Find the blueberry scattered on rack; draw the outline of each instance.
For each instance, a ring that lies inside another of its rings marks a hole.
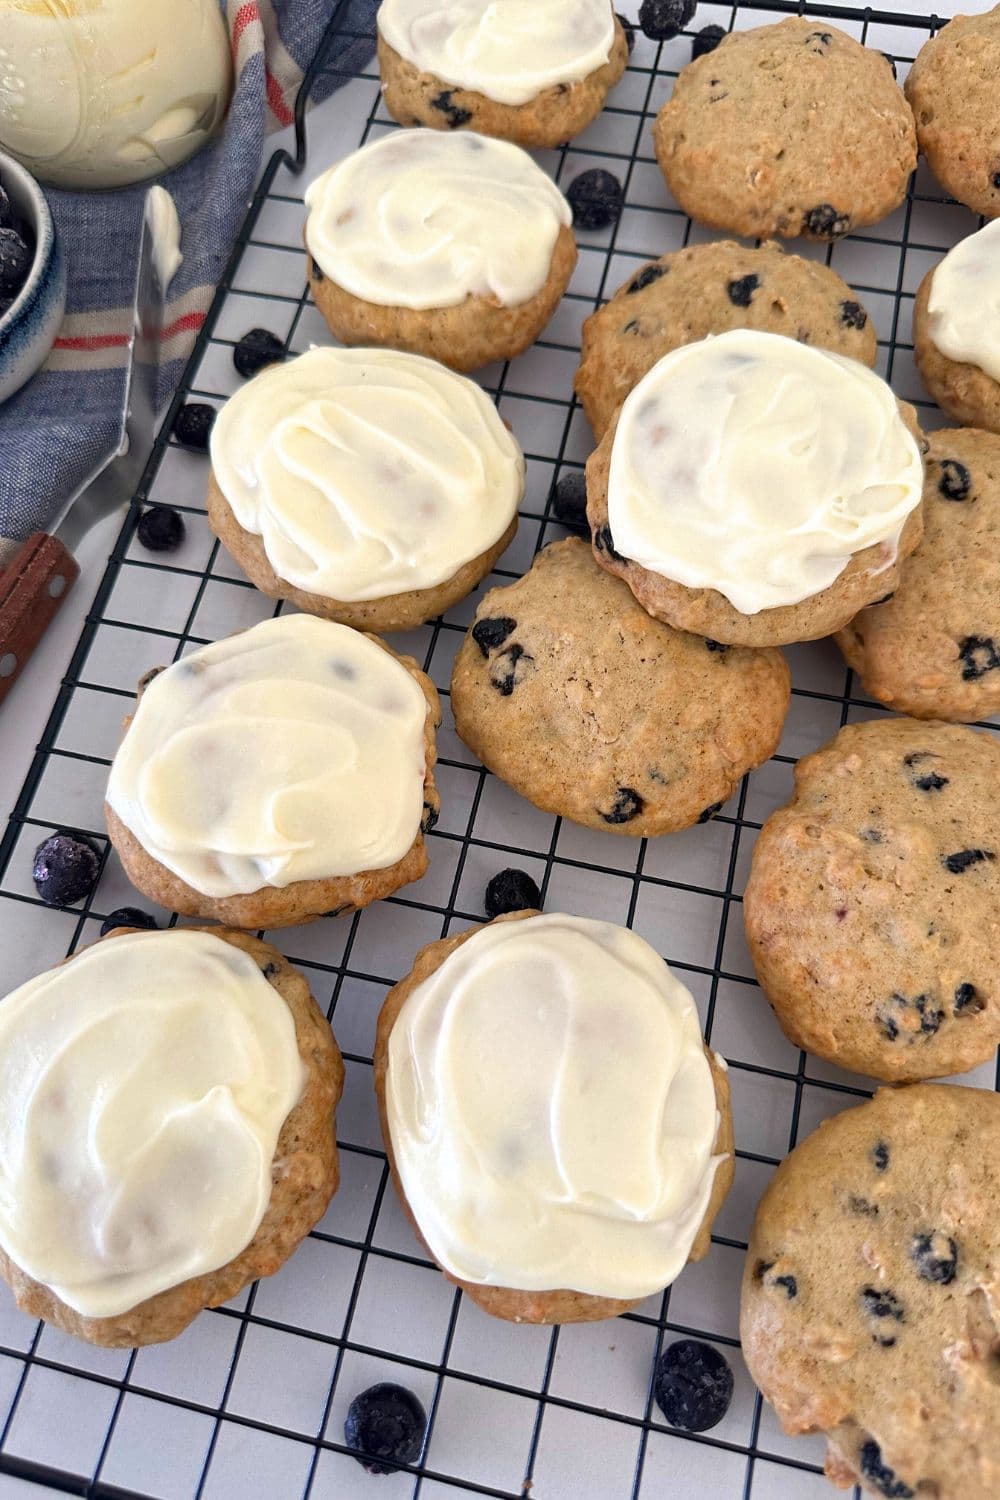
[[[59,831],[46,839],[36,847],[33,861],[32,876],[36,890],[43,901],[50,906],[66,906],[87,897],[95,885],[99,871],[99,855],[94,846],[87,840],[66,831]]]
[[[178,442],[186,447],[201,451],[207,451],[211,432],[216,416],[216,409],[207,403],[195,402],[188,402],[181,407],[175,418],[173,432]]]
[[[562,472],[553,487],[551,501],[551,509],[553,517],[565,526],[590,532],[586,511],[586,482],[584,470],[575,469]]]
[[[628,55],[631,56],[635,45],[635,31],[633,23],[621,13],[616,12],[616,17],[622,28],[625,36],[628,51]]]
[[[538,885],[526,871],[516,868],[506,868],[493,876],[487,884],[484,903],[486,914],[491,919],[508,912],[541,908],[541,897]]]
[[[674,1342],[659,1358],[654,1374],[654,1397],[669,1424],[686,1431],[698,1432],[707,1430],[718,1424],[729,1409],[734,1387],[732,1370],[723,1355],[713,1346],[695,1338]]]
[[[595,230],[608,227],[617,221],[623,207],[624,195],[621,183],[613,174],[604,169],[594,167],[579,174],[569,184],[566,195],[572,209],[574,227],[586,230]]]
[[[398,1384],[385,1382],[374,1385],[356,1396],[349,1406],[344,1425],[345,1442],[354,1450],[353,1455],[370,1474],[394,1473],[400,1464],[413,1464],[419,1457],[426,1429],[426,1412],[415,1394]]]
[[[100,930],[101,937],[118,928],[126,928],[142,930],[156,930],[158,924],[152,915],[138,908],[132,907],[122,907],[111,912],[103,921]]]
[[[692,61],[715,50],[727,34],[725,29],[721,26],[716,24],[710,24],[701,29],[692,40]]]
[[[140,544],[148,550],[155,552],[174,551],[180,546],[184,539],[185,529],[183,518],[178,512],[169,507],[156,505],[142,513],[137,526],[137,536]]]
[[[696,12],[696,0],[642,0],[639,12],[639,24],[644,34],[655,41],[669,40],[677,36],[682,29],[690,24]]]
[[[250,378],[269,365],[282,361],[285,353],[284,343],[270,330],[258,327],[250,330],[240,338],[233,351],[233,362],[238,373],[245,378]]]

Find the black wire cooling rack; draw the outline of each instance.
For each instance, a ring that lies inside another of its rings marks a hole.
[[[327,1216],[284,1268],[224,1308],[205,1313],[173,1344],[136,1352],[92,1350],[16,1312],[9,1296],[0,1301],[0,1496],[22,1493],[17,1478],[96,1500],[310,1500],[481,1495],[539,1500],[824,1500],[820,1440],[784,1438],[740,1361],[736,1317],[740,1267],[753,1208],[777,1161],[822,1118],[868,1092],[866,1084],[796,1051],[781,1037],[754,983],[738,911],[755,830],[788,792],[793,761],[852,718],[876,715],[829,643],[792,648],[793,702],[779,754],[746,780],[712,823],[649,844],[586,831],[535,811],[477,765],[454,735],[446,702],[451,659],[475,605],[470,601],[394,643],[417,656],[445,694],[439,781],[443,807],[425,880],[365,912],[279,933],[278,944],[304,970],[334,1023],[349,1075],[338,1124],[344,1182]],[[673,1288],[614,1323],[551,1330],[516,1328],[489,1320],[438,1275],[418,1250],[388,1184],[369,1081],[374,1019],[387,986],[407,970],[417,946],[481,916],[485,880],[508,863],[526,867],[538,880],[546,906],[628,922],[655,944],[693,990],[708,1037],[729,1061],[737,1136],[737,1178],[705,1262],[686,1269]],[[206,460],[179,448],[170,437],[175,410],[189,396],[218,403],[236,386],[231,346],[249,326],[271,326],[290,354],[329,338],[305,288],[300,177],[387,128],[374,66],[336,79],[343,87],[306,124],[305,102],[345,41],[366,36],[357,6],[342,0],[297,102],[294,150],[270,158],[184,379],[152,451],[0,846],[0,936],[14,985],[92,939],[104,914],[133,897],[108,846],[101,811],[108,763],[141,672],[276,611],[234,569],[209,535],[204,515]],[[691,32],[663,45],[639,36],[629,70],[600,119],[574,144],[538,157],[563,186],[584,166],[603,164],[622,178],[627,205],[615,229],[585,236],[569,294],[535,349],[482,377],[527,452],[528,487],[518,535],[495,579],[514,578],[561,528],[548,515],[554,478],[585,461],[591,438],[571,393],[582,319],[644,260],[704,236],[668,199],[653,158],[649,129],[691,47]],[[910,314],[921,274],[976,223],[919,170],[904,205],[886,222],[830,247],[794,246],[828,260],[862,295],[880,331],[880,370],[931,426],[941,425],[913,370]],[[678,1335],[706,1337],[728,1356],[737,1379],[733,1405],[723,1423],[704,1435],[670,1429],[653,1403],[650,1374],[659,1351]],[[368,1477],[343,1444],[343,1411],[358,1390],[382,1378],[413,1387],[430,1413],[422,1461],[391,1477]],[[754,6],[701,4],[693,26],[747,27],[793,13],[834,20],[905,67],[941,20],[932,15],[760,0]],[[102,879],[87,902],[66,912],[42,907],[29,880],[33,847],[57,827],[84,833],[102,850]],[[183,511],[188,536],[180,553],[160,562],[135,545],[135,521],[149,498]],[[992,1063],[963,1081],[999,1086]]]

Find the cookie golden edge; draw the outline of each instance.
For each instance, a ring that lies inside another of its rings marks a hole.
[[[514,1323],[547,1325],[597,1321],[618,1316],[639,1306],[644,1298],[624,1300],[596,1296],[568,1289],[528,1291],[464,1281],[438,1266],[444,1275],[489,1315]],[[447,957],[487,924],[481,924],[456,935],[435,941],[419,949],[410,972],[389,990],[378,1017],[373,1063],[373,1076],[384,1148],[395,1190],[416,1237],[432,1261],[433,1256],[406,1197],[395,1160],[386,1107],[386,1086],[389,1039],[395,1022],[411,992],[438,969]],[[705,1050],[712,1074],[719,1116],[715,1152],[725,1157],[716,1170],[710,1201],[688,1257],[688,1263],[703,1259],[710,1247],[712,1225],[733,1182],[735,1150],[728,1076],[706,1042]],[[522,920],[540,915],[539,911],[529,910],[504,914],[493,920],[497,923]]]
[[[112,1349],[163,1343],[179,1335],[202,1310],[224,1304],[251,1282],[276,1273],[323,1216],[340,1183],[334,1114],[343,1090],[344,1066],[338,1045],[304,978],[272,945],[242,932],[216,927],[186,929],[202,931],[249,954],[292,1014],[299,1054],[307,1074],[303,1092],[281,1128],[272,1165],[272,1194],[263,1218],[247,1248],[221,1268],[186,1280],[113,1317],[86,1317],[64,1303],[51,1288],[33,1279],[0,1249],[0,1275],[10,1286],[19,1309],[89,1343]],[[109,942],[133,929],[115,928],[98,942]],[[71,965],[76,954],[62,962]]]
[[[973,427],[1000,434],[1000,384],[976,365],[952,360],[938,349],[930,335],[929,302],[932,281],[935,268],[931,268],[921,281],[916,297],[913,316],[914,342],[914,358],[923,381],[929,393],[940,408],[964,427]]]
[[[215,898],[197,890],[155,858],[106,801],[104,810],[110,839],[131,884],[146,897],[169,910],[238,928],[269,930],[301,925],[324,916],[361,909],[422,877],[429,865],[424,836],[440,809],[440,799],[435,785],[436,733],[441,721],[440,698],[434,685],[412,657],[400,655],[376,635],[367,637],[401,664],[420,686],[426,701],[424,732],[425,758],[423,819],[410,848],[398,861],[384,868],[321,879],[295,881],[284,887],[264,887],[249,893]],[[138,686],[138,699],[153,675],[147,673]],[[123,734],[128,732],[132,715],[124,721]]]
[[[609,91],[621,78],[629,61],[625,32],[616,16],[613,42],[607,62],[578,82],[550,87],[522,105],[502,104],[477,91],[453,87],[405,59],[378,35],[377,54],[385,106],[400,125],[442,129],[466,128],[527,147],[558,147],[581,133],[602,111]],[[452,126],[447,116],[431,102],[445,92],[452,117],[469,116]]]

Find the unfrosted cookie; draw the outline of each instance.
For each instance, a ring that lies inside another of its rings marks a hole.
[[[729,644],[759,647],[816,639],[841,627],[862,608],[895,589],[901,562],[917,544],[921,535],[922,441],[911,408],[897,401],[884,381],[854,360],[755,329],[737,329],[672,350],[657,362],[632,390],[587,463],[587,509],[597,561],[624,580],[646,610],[675,626]]]
[[[585,918],[520,911],[422,948],[410,973],[388,993],[378,1021],[373,1070],[384,1143],[398,1193],[416,1232],[447,1276],[488,1313],[519,1323],[569,1323],[616,1316],[672,1283],[687,1262],[703,1258],[709,1249],[711,1226],[732,1182],[734,1146],[726,1064],[705,1045],[693,999],[647,942],[621,926]]]
[[[957,16],[923,45],[903,85],[915,117],[919,146],[938,181],[954,197],[977,213],[990,218],[1000,215],[1000,117],[997,110],[997,92],[1000,87],[1000,5],[983,14]]]
[[[622,77],[629,56],[626,35],[608,0],[538,0],[531,6],[498,5],[491,0],[382,0],[378,13],[378,59],[386,108],[399,123],[448,130],[466,128],[531,147],[558,146],[582,132],[601,112],[609,89]]]
[[[583,326],[581,360],[574,385],[595,434],[600,439],[621,402],[658,359],[678,347],[735,328],[754,328],[830,349],[874,367],[877,349],[875,326],[851,289],[832,269],[818,262],[785,253],[775,242],[753,249],[728,241],[695,245],[665,255],[634,273],[604,306],[587,318]]]
[[[435,687],[411,658],[399,656],[377,638],[306,615],[284,615],[199,649],[140,684],[141,696],[112,764],[105,804],[109,835],[129,878],[138,890],[168,909],[255,930],[296,925],[332,912],[360,908],[423,876],[428,862],[423,833],[435,823],[439,806],[433,772],[440,707]]]
[[[940,407],[959,422],[1000,433],[1000,219],[961,241],[923,278],[917,294],[914,310],[915,359],[928,390]]]
[[[924,533],[920,546],[907,561],[892,599],[862,612],[836,636],[839,646],[871,696],[900,712],[922,717],[976,722],[1000,711],[1000,436],[973,429],[946,429],[931,433],[924,496]]]
[[[269,944],[223,928],[180,928],[163,931],[116,931],[8,995],[0,1008],[3,1084],[0,1112],[4,1189],[0,1197],[0,1269],[22,1310],[91,1343],[119,1348],[173,1339],[203,1309],[227,1302],[249,1283],[276,1272],[325,1212],[339,1179],[333,1115],[345,1078],[340,1052],[304,978]]]
[[[577,262],[570,206],[549,176],[518,146],[466,131],[449,135],[417,130],[394,131],[344,158],[314,181],[306,193],[310,290],[333,333],[346,344],[384,345],[437,359],[454,369],[466,371],[519,354],[533,343],[553,314]]]
[[[768,818],[756,842],[743,904],[746,932],[757,978],[791,1042],[847,1069],[892,1082],[940,1076],[969,1069],[991,1057],[1000,1039],[1000,993],[995,955],[1000,934],[1000,742],[990,734],[950,725],[889,718],[845,726],[830,743],[797,763],[793,800]]]
[[[210,526],[258,589],[272,598],[288,599],[304,611],[360,629],[379,631],[409,630],[462,600],[490,570],[515,534],[525,466],[521,449],[481,387],[435,362],[412,354],[383,349],[350,350],[319,347],[285,364],[270,366],[230,397],[212,428],[208,513]]]
[[[790,18],[780,23],[728,34],[713,52],[688,64],[679,74],[672,97],[659,112],[654,129],[655,153],[671,191],[687,214],[710,226],[750,236],[806,236],[827,241],[883,219],[902,201],[917,155],[912,114],[883,53],[865,47],[823,19]]]
[[[750,1239],[742,1290],[741,1342],[749,1370],[789,1434],[823,1432],[827,1439],[826,1473],[836,1484],[895,1500],[993,1500],[1000,1490],[1000,1381],[997,1377],[996,1275],[1000,1256],[1000,1097],[987,1091],[928,1084],[878,1092],[873,1100],[829,1118],[784,1160],[760,1202]]]
[[[780,652],[736,650],[671,628],[647,614],[622,583],[597,566],[585,542],[571,538],[543,548],[522,580],[487,593],[454,663],[450,700],[459,736],[489,768],[538,807],[594,829],[641,837],[675,831],[709,818],[731,794],[745,772],[766,760],[777,746],[789,700],[790,676]]]

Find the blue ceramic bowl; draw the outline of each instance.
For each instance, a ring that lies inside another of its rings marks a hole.
[[[28,222],[36,236],[35,258],[27,281],[12,305],[0,319],[0,403],[14,393],[38,370],[50,351],[63,318],[66,293],[66,271],[49,207],[39,186],[27,171],[13,159],[0,152],[0,180],[21,217]]]

